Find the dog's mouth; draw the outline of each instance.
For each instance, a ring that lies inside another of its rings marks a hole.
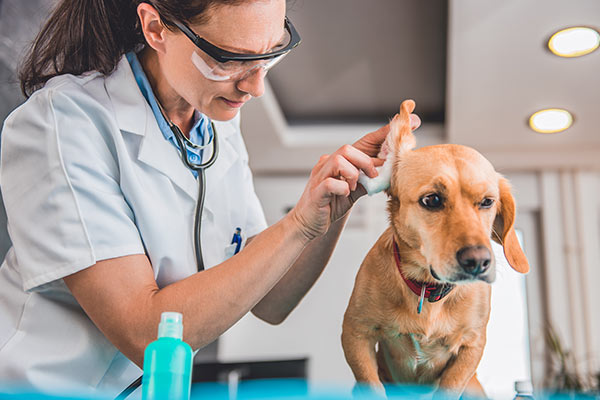
[[[447,278],[443,278],[439,276],[430,264],[430,273],[432,277],[436,280],[440,282],[459,283],[467,283],[475,281],[482,281],[488,283],[492,283],[495,279],[495,275],[493,269],[485,273],[477,275],[473,275],[462,272],[458,272]]]

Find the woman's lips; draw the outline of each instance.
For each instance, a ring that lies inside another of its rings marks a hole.
[[[229,107],[234,108],[239,108],[245,104],[245,101],[235,101],[229,100],[223,97],[222,99]]]

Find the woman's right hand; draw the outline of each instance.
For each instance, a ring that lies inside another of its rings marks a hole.
[[[389,123],[381,128],[364,136],[352,145],[344,145],[332,154],[322,156],[311,172],[309,180],[299,201],[289,214],[295,221],[307,240],[311,240],[325,234],[328,230],[331,223],[336,221],[346,215],[352,206],[367,191],[358,183],[359,169],[371,178],[375,177],[379,174],[375,168],[381,166],[385,161],[376,157],[390,130]],[[417,129],[421,123],[420,118],[415,114],[410,114],[411,130]]]
[[[365,190],[358,182],[359,170],[363,171],[368,177],[374,177],[378,175],[375,167],[380,165],[383,161],[370,157],[352,145],[344,145],[335,152],[321,157],[311,172],[309,180],[300,199],[289,215],[294,220],[306,239],[311,240],[324,234],[328,231],[330,224],[341,218],[347,213],[358,198],[365,194]]]
[[[331,154],[323,155],[312,169],[308,182],[300,199],[289,215],[295,222],[308,241],[325,234],[331,224],[346,215],[356,200],[366,192],[358,182],[358,174],[360,169],[368,176],[372,178],[378,174],[375,168],[378,164],[378,160],[370,157],[353,146],[346,144]]]

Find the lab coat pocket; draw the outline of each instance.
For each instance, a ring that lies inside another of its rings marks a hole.
[[[235,251],[237,246],[237,243],[233,243],[225,247],[224,252],[225,257],[224,260],[226,260],[230,258],[234,255],[235,255]]]

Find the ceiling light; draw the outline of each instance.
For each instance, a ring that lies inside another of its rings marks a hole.
[[[562,57],[576,57],[585,55],[591,53],[599,47],[600,43],[600,33],[592,28],[584,27],[571,27],[559,31],[552,35],[548,42],[549,49],[555,54]]]
[[[567,129],[572,125],[573,119],[572,115],[567,111],[563,109],[552,108],[541,110],[536,112],[530,117],[529,122],[530,127],[535,131],[541,133],[555,133],[563,131]]]

